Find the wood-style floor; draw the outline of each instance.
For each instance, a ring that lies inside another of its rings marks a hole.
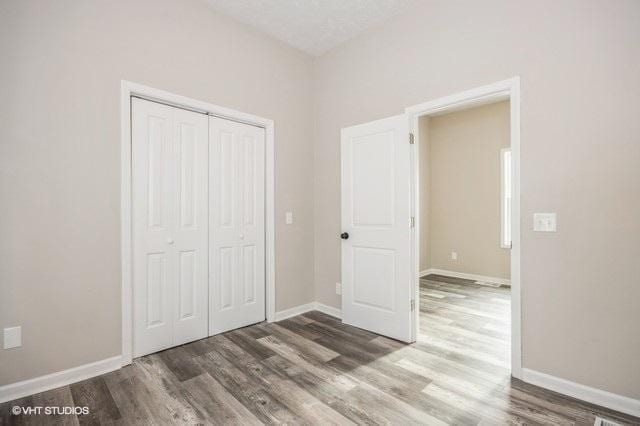
[[[509,318],[509,289],[480,286],[455,279],[431,276],[421,282],[421,334],[418,343],[408,345],[343,324],[339,320],[318,312],[312,312],[276,323],[263,323],[202,340],[135,360],[132,365],[111,373],[68,386],[0,405],[0,424],[247,424],[274,423],[301,424],[467,424],[471,425],[530,424],[593,424],[596,413],[625,424],[640,424],[640,420],[572,399],[510,378],[508,366]],[[11,415],[11,406],[68,406],[89,407],[89,415],[57,416]]]

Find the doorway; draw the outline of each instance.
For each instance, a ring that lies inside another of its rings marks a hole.
[[[511,301],[510,324],[511,376],[521,378],[520,267],[520,162],[520,124],[519,78],[516,77],[407,108],[404,114],[344,128],[341,133],[341,205],[342,227],[338,237],[342,239],[341,251],[342,313],[343,322],[409,343],[417,341],[420,321],[420,230],[421,226],[420,197],[420,147],[420,117],[446,113],[501,101],[509,101],[510,211],[503,219],[510,219],[510,261]]]
[[[519,77],[502,81],[407,108],[406,112],[411,122],[411,130],[415,140],[412,151],[412,191],[413,209],[416,219],[416,228],[413,234],[412,263],[414,272],[413,297],[419,302],[426,291],[432,293],[433,304],[437,304],[439,294],[429,289],[439,286],[453,290],[462,285],[477,286],[477,293],[493,292],[496,296],[485,299],[498,304],[485,309],[494,312],[486,317],[488,322],[492,322],[492,316],[508,319],[506,323],[482,324],[488,334],[495,334],[506,339],[510,354],[507,364],[510,368],[511,376],[521,378],[520,268],[520,112]],[[429,232],[429,221],[428,217],[429,191],[424,191],[424,171],[421,165],[425,157],[422,144],[429,134],[428,119],[485,106],[501,104],[507,108],[508,122],[508,141],[504,147],[494,146],[490,155],[493,159],[489,175],[493,176],[492,190],[493,204],[487,204],[492,211],[492,225],[481,227],[481,231],[491,231],[490,236],[483,239],[490,244],[493,252],[508,253],[508,266],[504,271],[504,259],[498,261],[489,269],[471,271],[453,267],[469,259],[461,259],[463,253],[440,240],[447,238],[441,235],[438,244],[444,245],[437,256],[423,255],[430,250],[428,242],[424,241],[423,227]],[[413,341],[418,340],[420,333],[420,308],[413,311],[412,332]],[[425,257],[434,262],[425,268]],[[421,277],[430,275],[429,279],[421,283]],[[499,193],[499,200],[494,199]]]
[[[122,365],[130,364],[134,357],[267,319],[271,322],[275,316],[274,197],[274,126],[272,121],[123,80],[121,88],[122,170]],[[138,340],[147,332],[151,338]]]
[[[452,354],[463,356],[470,363],[483,361],[484,368],[492,370],[492,378],[508,376],[510,360],[510,220],[510,175],[510,151],[509,100],[499,100],[495,102],[455,111],[419,117],[420,138],[415,142],[419,144],[420,208],[420,282],[418,343],[434,348],[445,349]]]

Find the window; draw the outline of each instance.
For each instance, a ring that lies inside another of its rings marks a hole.
[[[512,200],[512,171],[511,148],[506,148],[501,150],[501,234],[501,248],[511,248],[512,244],[511,233],[511,220],[512,214],[511,210]]]

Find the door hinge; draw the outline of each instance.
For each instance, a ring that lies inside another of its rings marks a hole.
[[[411,302],[411,311],[415,311],[415,299],[412,299]]]
[[[411,228],[415,228],[415,217],[412,216],[410,219],[410,224]]]
[[[409,133],[409,143],[413,145],[414,143],[414,135],[413,133]]]

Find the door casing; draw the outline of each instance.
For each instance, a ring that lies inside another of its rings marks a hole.
[[[129,365],[132,361],[133,333],[133,315],[132,220],[132,171],[131,150],[132,146],[131,133],[131,97],[137,97],[173,106],[264,128],[265,133],[265,298],[267,321],[272,322],[275,318],[275,172],[274,167],[275,137],[273,120],[260,117],[208,103],[128,81],[122,79],[120,101],[121,123],[121,268],[122,343],[121,366]]]
[[[520,78],[517,76],[512,78],[422,103],[405,109],[405,114],[415,141],[411,150],[411,192],[412,210],[415,221],[412,237],[411,261],[414,279],[412,283],[413,289],[413,297],[417,306],[419,299],[420,220],[419,201],[419,117],[446,113],[507,99],[510,101],[510,145],[512,152],[512,213],[511,284],[511,376],[522,379],[521,340],[521,274],[520,267],[521,245],[520,181]],[[419,325],[419,309],[415,309],[412,316],[412,340],[416,341]]]

